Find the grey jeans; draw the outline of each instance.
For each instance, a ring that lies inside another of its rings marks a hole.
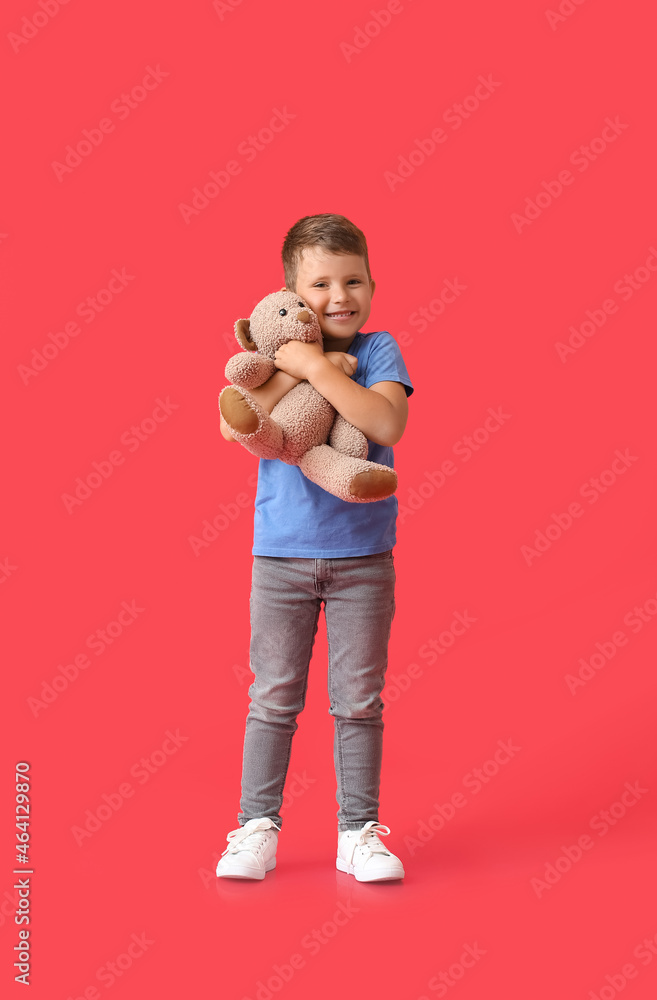
[[[391,625],[395,611],[395,570],[392,550],[372,555],[329,559],[253,556],[250,662],[255,678],[249,689],[250,702],[245,728],[239,825],[243,827],[250,818],[268,817],[282,827],[280,812],[294,734],[298,727],[297,717],[305,705],[310,660],[323,602],[327,629],[329,714],[334,717],[334,761],[337,784],[338,830],[357,830],[370,820],[378,821],[383,728],[381,691],[384,687]]]

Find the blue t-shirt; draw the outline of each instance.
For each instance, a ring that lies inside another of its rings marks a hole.
[[[287,464],[278,459],[260,459],[254,521],[254,542],[252,554],[283,557],[333,558],[368,555],[386,551],[395,545],[398,503],[396,494],[380,501],[348,502],[334,496],[307,479],[298,467]],[[358,358],[357,370],[352,379],[367,388],[380,381],[399,381],[405,386],[407,397],[413,393],[413,387],[398,345],[390,333],[384,331],[367,334],[357,333],[347,352]],[[368,459],[394,468],[393,448],[368,441]]]

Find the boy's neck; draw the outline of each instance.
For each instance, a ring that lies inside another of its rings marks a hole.
[[[336,351],[347,353],[358,333],[357,333],[347,340],[328,339],[323,335],[323,348],[325,352]]]

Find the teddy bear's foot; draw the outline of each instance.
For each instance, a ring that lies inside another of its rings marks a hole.
[[[238,441],[252,454],[260,458],[271,459],[280,457],[282,452],[284,436],[282,428],[260,405],[247,390],[240,390],[233,386],[226,386],[219,395],[219,408],[234,438]]]
[[[353,477],[349,485],[350,494],[362,501],[372,501],[386,498],[394,493],[397,487],[397,475],[392,469],[376,469],[360,472]]]
[[[259,419],[257,414],[239,390],[233,387],[227,387],[221,392],[219,403],[222,416],[230,428],[242,434],[249,434],[254,432],[258,429]]]
[[[348,502],[368,502],[384,499],[395,492],[397,485],[397,476],[394,470],[386,466],[361,459],[348,456],[336,451],[328,445],[324,444],[312,448],[299,459],[298,464],[301,470],[309,480],[335,496]]]

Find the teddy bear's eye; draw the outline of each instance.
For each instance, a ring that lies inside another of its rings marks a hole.
[[[302,302],[298,302],[298,306],[299,306],[303,308],[304,307],[304,303]]]
[[[287,315],[287,310],[283,308],[279,310],[279,315],[283,316]]]

